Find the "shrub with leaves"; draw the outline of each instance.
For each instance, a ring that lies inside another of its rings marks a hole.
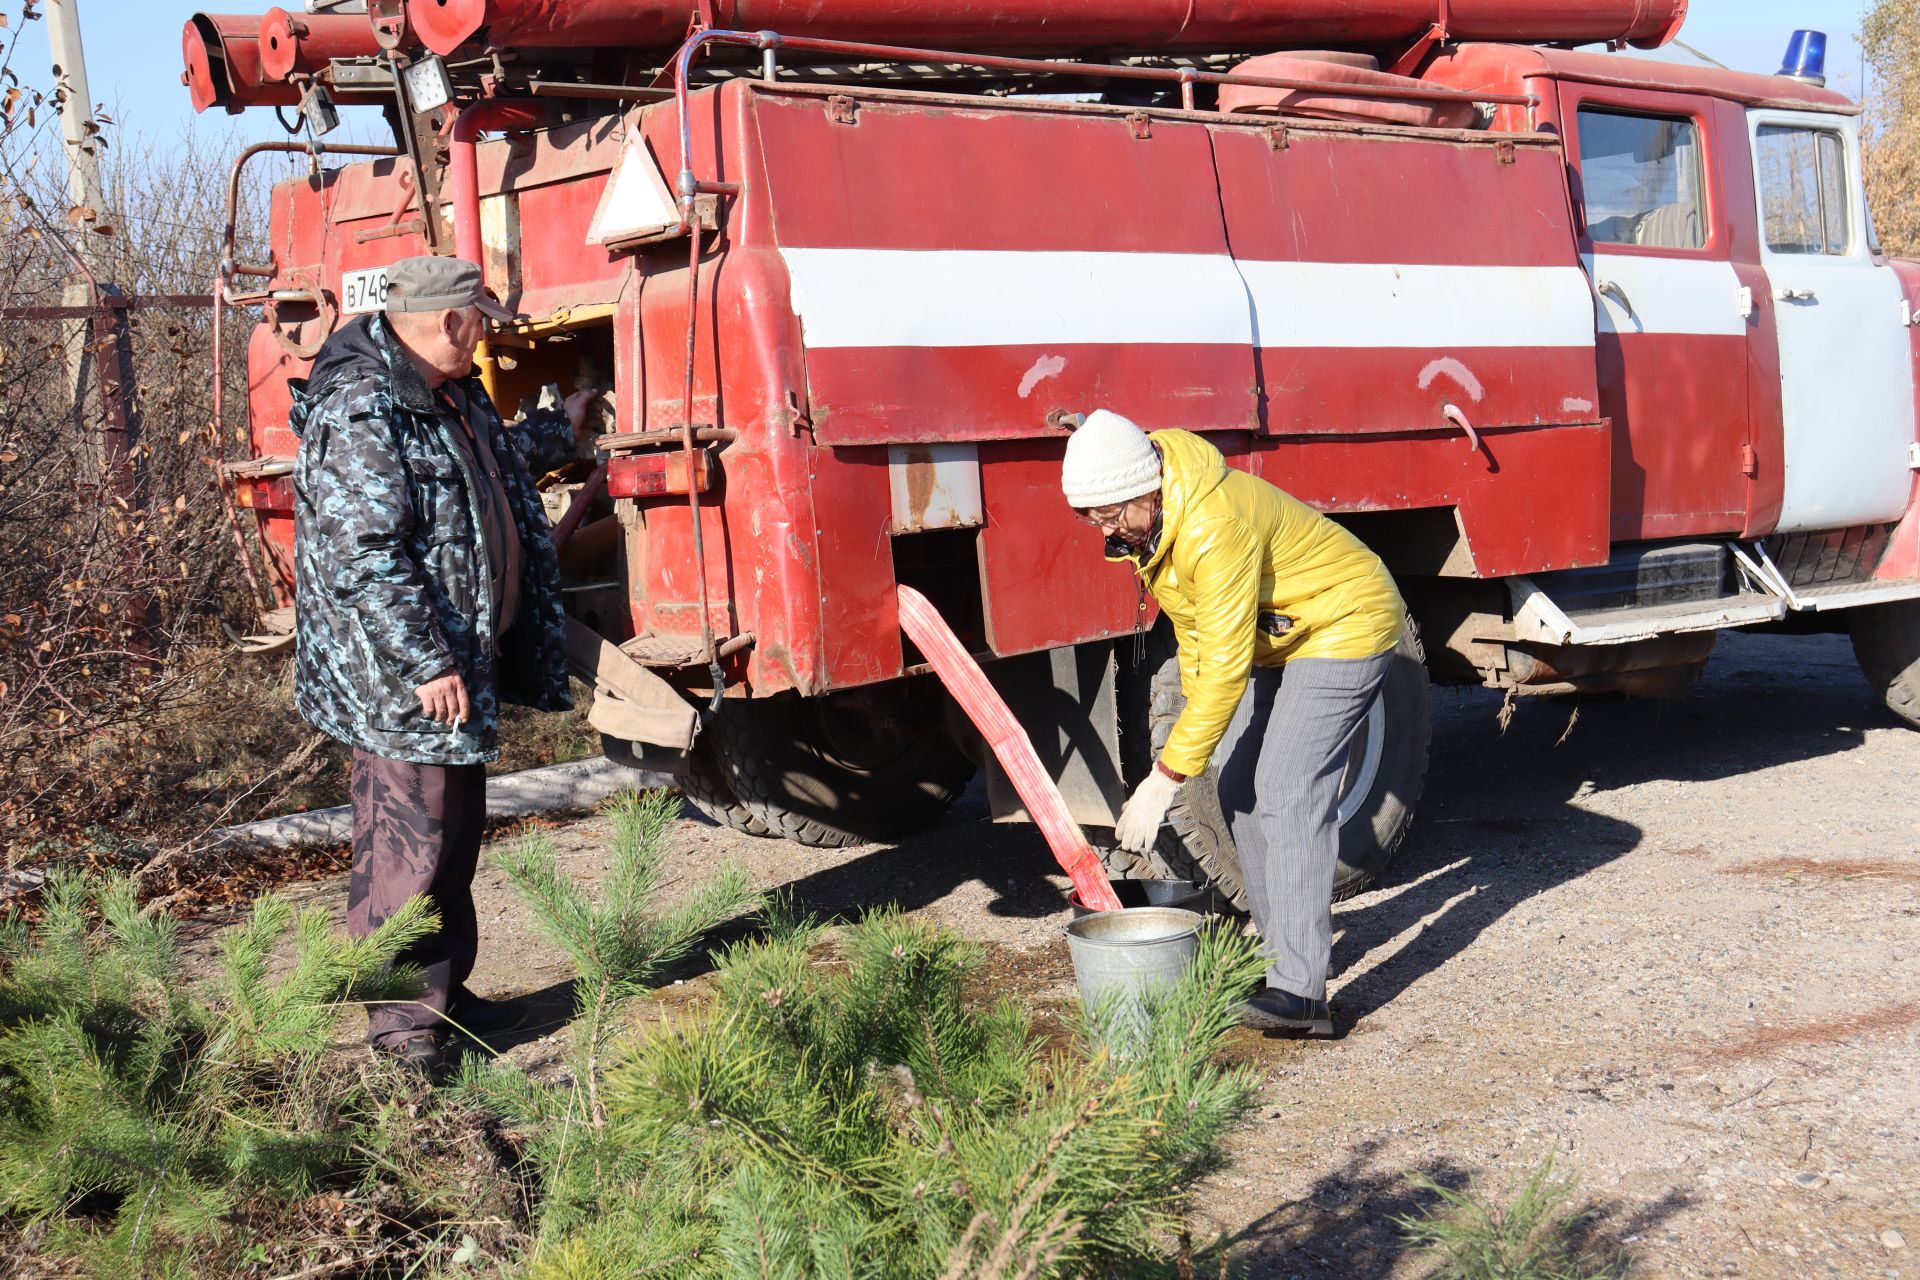
[[[0,1213],[38,1220],[49,1232],[48,1251],[72,1253],[97,1275],[140,1275],[215,1239],[238,1200],[255,1192],[301,1195],[348,1161],[361,1112],[373,1106],[349,1067],[328,1054],[339,1022],[349,1002],[407,997],[418,991],[419,974],[392,963],[400,951],[438,926],[424,900],[408,905],[373,936],[354,940],[332,930],[322,908],[297,912],[277,895],[261,898],[248,921],[227,934],[213,1000],[198,997],[186,982],[177,945],[177,921],[138,908],[132,882],[62,874],[50,880],[38,924],[0,919]],[[292,967],[278,979],[269,975],[270,959],[291,932]],[[63,1216],[80,1203],[94,1210],[88,1216]]]
[[[1418,1188],[1436,1198],[1435,1206],[1424,1215],[1395,1219],[1410,1245],[1440,1261],[1439,1280],[1616,1280],[1625,1270],[1617,1259],[1592,1256],[1578,1241],[1581,1214],[1568,1208],[1577,1184],[1570,1178],[1555,1177],[1555,1160],[1551,1154],[1513,1188],[1503,1207],[1470,1190],[1451,1189],[1419,1174],[1411,1179]]]
[[[776,920],[769,938],[737,945],[720,956],[716,998],[685,1021],[664,1022],[616,1048],[603,1090],[607,1129],[585,1140],[575,1127],[547,1128],[535,1156],[552,1169],[563,1146],[593,1151],[550,1178],[530,1274],[537,1280],[574,1280],[642,1274],[729,1277],[975,1277],[1175,1274],[1194,1259],[1182,1257],[1178,1229],[1191,1186],[1224,1163],[1220,1143],[1254,1096],[1251,1076],[1210,1061],[1244,992],[1265,966],[1251,941],[1223,930],[1207,934],[1188,979],[1148,1002],[1147,1030],[1123,1062],[1106,1053],[1084,1025],[1071,1051],[1047,1052],[1025,1008],[980,993],[981,947],[891,911],[873,916],[832,939],[815,924]],[[467,1082],[502,1101],[517,1089],[525,1119],[538,1115],[537,1087],[494,1070]]]

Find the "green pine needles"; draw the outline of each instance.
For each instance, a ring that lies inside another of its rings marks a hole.
[[[1124,1062],[1104,1052],[1084,1024],[1071,1051],[1046,1052],[1025,1009],[981,991],[982,949],[928,924],[883,911],[831,937],[816,924],[776,918],[770,935],[721,954],[715,1001],[687,1019],[662,1022],[617,1047],[602,1090],[606,1129],[572,1139],[569,1162],[556,1169],[529,1274],[536,1280],[593,1280],[605,1276],[911,1278],[1178,1275],[1182,1210],[1193,1183],[1222,1166],[1221,1141],[1247,1109],[1255,1086],[1249,1074],[1210,1062],[1240,997],[1265,966],[1251,941],[1224,929],[1208,933],[1189,979],[1151,1005],[1146,1038]],[[560,1159],[561,1138],[550,1127],[538,1141],[547,1162]],[[599,1177],[576,1176],[590,1162]]]
[[[613,824],[608,871],[598,902],[561,867],[551,841],[542,835],[532,835],[493,858],[531,910],[542,934],[569,957],[576,969],[576,1005],[596,1045],[603,1033],[606,1013],[614,1004],[646,990],[689,954],[704,934],[725,921],[763,905],[743,870],[729,864],[668,911],[659,910],[657,901],[667,883],[665,833],[681,816],[681,802],[673,793],[626,791],[609,802],[606,811]]]
[[[139,909],[130,883],[68,876],[51,882],[37,924],[0,917],[0,1239],[90,1277],[498,1276],[513,1280],[612,1280],[632,1277],[952,1280],[1221,1274],[1221,1248],[1193,1252],[1182,1230],[1195,1184],[1224,1165],[1222,1143],[1254,1097],[1251,1074],[1212,1061],[1242,995],[1264,968],[1253,941],[1225,928],[1206,933],[1189,976],[1117,1031],[1112,1009],[1044,1035],[1029,1008],[990,988],[984,948],[891,909],[833,930],[763,898],[737,868],[685,884],[665,859],[677,799],[627,794],[609,806],[613,832],[598,888],[578,884],[540,835],[494,855],[544,933],[576,966],[576,1012],[564,1061],[535,1078],[503,1058],[469,1055],[455,1084],[438,1090],[337,1040],[350,1003],[410,997],[419,979],[394,959],[435,924],[420,902],[360,941],[271,894],[223,937],[215,975],[189,983],[174,921]],[[690,959],[715,927],[758,909],[755,936],[714,952],[700,1002],[642,1022],[639,997]]]
[[[1414,1186],[1436,1198],[1431,1210],[1420,1216],[1395,1219],[1409,1245],[1440,1262],[1439,1280],[1616,1280],[1627,1271],[1623,1258],[1603,1256],[1583,1246],[1579,1229],[1585,1215],[1568,1207],[1577,1186],[1572,1179],[1555,1176],[1555,1155],[1550,1152],[1533,1171],[1515,1183],[1504,1206],[1492,1203],[1473,1190],[1454,1190],[1418,1173],[1409,1177]]]
[[[297,912],[278,896],[262,897],[248,922],[229,933],[211,999],[195,994],[181,969],[175,920],[138,909],[131,880],[64,875],[49,881],[39,924],[0,920],[0,1213],[40,1221],[51,1233],[48,1246],[76,1257],[95,1275],[154,1274],[216,1234],[238,1199],[254,1192],[301,1195],[344,1160],[353,1126],[342,1123],[340,1070],[329,1058],[333,1034],[349,1001],[406,997],[418,990],[418,974],[391,963],[403,948],[436,927],[430,909],[413,903],[370,938],[354,940],[332,930],[322,909]],[[294,937],[291,969],[277,979],[269,975],[269,959],[290,932]],[[97,1208],[93,1218],[64,1216],[81,1203]]]

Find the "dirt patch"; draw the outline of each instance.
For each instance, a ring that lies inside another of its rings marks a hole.
[[[1818,860],[1801,857],[1779,857],[1725,868],[1725,874],[1791,880],[1811,880],[1829,882],[1879,881],[1905,884],[1920,883],[1920,866],[1876,860],[1854,859]]]
[[[1903,1031],[1920,1022],[1920,1002],[1900,1002],[1848,1017],[1829,1018],[1789,1025],[1762,1024],[1743,1034],[1697,1049],[1692,1056],[1702,1063],[1727,1064],[1781,1055],[1789,1050],[1820,1046],[1851,1044],[1864,1038]]]

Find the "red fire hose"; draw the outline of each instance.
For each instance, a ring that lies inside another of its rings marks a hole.
[[[934,606],[914,588],[898,586],[899,625],[930,662],[952,696],[983,735],[1074,886],[1081,905],[1096,910],[1117,910],[1121,906],[1099,859],[1072,818],[1053,781],[1044,770],[1026,733]]]

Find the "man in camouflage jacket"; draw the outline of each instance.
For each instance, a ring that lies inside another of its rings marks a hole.
[[[470,365],[487,317],[510,317],[484,293],[478,268],[462,260],[421,257],[391,267],[385,313],[357,318],[330,336],[305,380],[293,380],[292,428],[302,441],[295,466],[297,647],[295,703],[303,718],[352,748],[353,868],[347,906],[350,931],[368,933],[415,895],[427,895],[441,916],[441,930],[401,956],[426,971],[426,989],[416,1004],[376,1006],[369,1021],[372,1045],[426,1071],[439,1068],[444,1022],[472,1026],[492,1011],[463,988],[478,947],[471,890],[485,817],[485,762],[496,759],[500,699],[552,711],[570,707],[560,575],[550,529],[532,476],[572,459],[590,394],[570,396],[565,412],[533,413],[519,431],[508,432]]]

